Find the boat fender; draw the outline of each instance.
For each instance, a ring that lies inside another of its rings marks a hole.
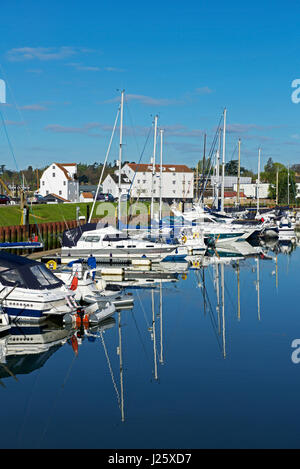
[[[193,237],[194,239],[199,238],[199,233],[195,232],[193,235]]]
[[[289,221],[288,226],[290,229],[291,227],[291,223]]]
[[[184,235],[181,239],[184,244],[187,242],[187,237]]]
[[[57,266],[57,265],[56,261],[52,260],[50,260],[46,263],[46,267],[50,270],[56,270]]]

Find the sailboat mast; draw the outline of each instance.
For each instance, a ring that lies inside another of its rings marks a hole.
[[[121,215],[121,173],[122,157],[123,137],[123,116],[124,96],[124,90],[122,90],[121,95],[120,117],[120,131],[119,152],[119,168],[118,189],[118,195],[119,193],[118,202],[118,228],[120,223]]]
[[[162,289],[162,281],[160,281],[160,363],[162,364],[164,363],[163,358],[163,320],[162,316],[163,314]]]
[[[278,205],[278,175],[279,175],[278,171],[278,167],[277,166],[276,177],[276,205]]]
[[[288,166],[288,173],[287,184],[288,188],[287,186],[288,192],[288,207],[290,202],[289,189],[289,164]]]
[[[163,129],[160,129],[160,195],[159,214],[159,222],[161,225],[162,215],[162,170],[163,152]]]
[[[124,397],[123,378],[123,365],[122,348],[122,344],[121,325],[121,314],[122,313],[118,312],[118,323],[119,343],[119,353],[120,373],[120,381],[121,401],[121,419],[123,423],[125,419],[124,410]]]
[[[222,155],[222,176],[221,195],[221,212],[224,212],[224,197],[225,177],[225,152],[226,132],[226,115],[227,111],[225,107],[223,114],[223,136]]]
[[[258,158],[258,170],[257,187],[257,215],[259,215],[259,198],[260,180],[260,162],[261,154],[261,150],[259,147]]]
[[[151,224],[154,217],[154,187],[155,167],[156,154],[157,136],[157,125],[158,117],[156,114],[155,118],[154,127],[154,145],[153,149],[152,166],[152,182],[151,201],[151,221],[150,219]]]
[[[222,307],[222,332],[223,352],[223,357],[225,360],[226,356],[226,346],[225,327],[225,297],[224,278],[224,265],[222,262],[221,267],[221,287]]]
[[[237,185],[237,203],[239,206],[240,202],[240,151],[241,141],[239,138],[238,143],[238,168]]]
[[[205,167],[206,149],[206,132],[204,135],[203,158],[202,163],[202,203],[204,203],[204,196],[205,178]]]
[[[157,369],[157,365],[156,346],[156,341],[155,314],[155,304],[154,295],[154,291],[152,288],[152,326],[153,340],[153,344],[154,364],[154,377],[157,381],[158,378]]]
[[[258,317],[259,322],[261,318],[260,317],[260,280],[259,263],[259,257],[256,258],[257,266],[257,301]]]
[[[238,292],[237,290],[238,296],[238,319],[240,322],[240,271],[239,260],[237,260],[237,282]]]

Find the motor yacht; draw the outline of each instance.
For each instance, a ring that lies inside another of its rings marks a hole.
[[[77,307],[74,292],[67,288],[62,281],[58,278],[40,262],[19,256],[0,251],[0,305],[5,313],[10,317],[10,320],[15,322],[20,321],[39,322],[43,321],[50,316],[55,316],[62,317],[66,314],[75,314]]]

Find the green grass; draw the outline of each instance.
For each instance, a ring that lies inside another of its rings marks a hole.
[[[48,204],[34,205],[30,208],[29,223],[40,223],[55,222],[67,220],[76,220],[76,207],[80,207],[79,216],[87,216],[87,205],[89,205],[91,211],[92,203],[88,204],[84,203],[79,203],[77,204]],[[19,225],[21,222],[22,213],[19,206],[0,206],[0,226],[4,226]],[[95,205],[95,212],[97,209],[98,204]]]
[[[76,208],[80,207],[79,216],[87,216],[87,204],[92,210],[92,203],[75,203],[73,204],[48,204],[32,205],[30,208],[29,223],[31,224],[53,222],[57,222],[67,220],[76,220]],[[0,226],[8,226],[19,225],[21,224],[22,214],[21,210],[19,206],[0,206]],[[106,215],[113,217],[116,215],[117,203],[99,202],[95,204],[93,218],[101,218]],[[151,203],[149,202],[145,202],[148,211]],[[128,201],[127,205],[128,209],[130,204]]]

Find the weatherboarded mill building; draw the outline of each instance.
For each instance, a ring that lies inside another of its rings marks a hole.
[[[164,164],[161,171],[160,165],[155,165],[155,171],[153,176],[153,169],[152,164],[148,164],[126,163],[121,170],[121,187],[122,193],[129,193],[132,198],[143,200],[151,199],[153,190],[153,198],[159,199],[161,189],[162,199],[166,201],[177,200],[184,200],[188,201],[193,199],[194,195],[194,174],[193,170],[184,165]],[[113,176],[115,177],[107,176],[103,183],[103,192],[111,193],[116,197],[118,193],[118,175]]]

